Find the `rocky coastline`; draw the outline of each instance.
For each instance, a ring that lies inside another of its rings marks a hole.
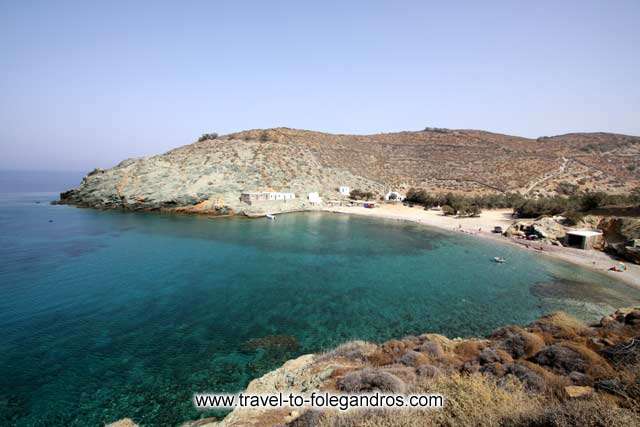
[[[409,336],[379,344],[360,341],[348,342],[326,353],[300,356],[249,384],[245,392],[253,394],[324,391],[351,393],[379,391],[390,393],[442,393],[445,397],[445,406],[442,410],[407,411],[358,410],[342,413],[309,409],[235,410],[221,420],[206,418],[185,423],[184,427],[272,426],[393,425],[505,425],[637,425],[640,421],[640,306],[619,310],[591,325],[586,325],[561,312],[544,316],[527,326],[504,326],[484,338],[452,339],[436,334]],[[135,420],[126,419],[112,425],[127,426],[135,425]]]

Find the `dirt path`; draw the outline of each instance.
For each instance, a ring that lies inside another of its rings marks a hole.
[[[551,173],[546,174],[546,175],[534,182],[527,188],[523,194],[526,195],[532,191],[536,187],[546,181],[560,175],[565,172],[569,159],[563,156],[563,162],[559,169]]]

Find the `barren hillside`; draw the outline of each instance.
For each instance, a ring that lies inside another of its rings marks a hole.
[[[298,194],[298,201],[290,203],[292,208],[301,207],[308,192],[317,191],[325,198],[337,198],[337,186],[344,185],[381,194],[387,191],[419,187],[438,192],[520,192],[532,195],[554,193],[560,182],[575,183],[583,190],[600,190],[617,193],[626,191],[640,184],[640,137],[601,133],[565,135],[532,139],[474,130],[433,129],[422,131],[367,135],[338,135],[285,128],[245,131],[196,142],[157,156],[127,160],[110,170],[96,170],[89,174],[78,188],[62,194],[60,202],[102,208],[199,210],[204,212],[253,209],[238,201],[242,191],[290,191]]]

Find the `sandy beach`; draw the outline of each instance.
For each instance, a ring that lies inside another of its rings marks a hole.
[[[414,222],[454,232],[459,232],[480,238],[489,239],[501,244],[509,244],[514,245],[524,250],[532,251],[541,256],[546,256],[555,258],[597,271],[634,286],[640,288],[640,266],[625,262],[628,271],[622,273],[609,271],[610,267],[620,262],[607,254],[596,250],[587,251],[573,248],[554,246],[537,242],[514,238],[508,238],[492,232],[495,226],[501,226],[504,230],[515,220],[511,217],[512,209],[484,210],[479,217],[463,218],[444,216],[441,211],[433,210],[424,210],[420,205],[412,208],[399,204],[383,204],[373,209],[358,207],[328,207],[323,210],[330,212],[359,215],[380,218]]]

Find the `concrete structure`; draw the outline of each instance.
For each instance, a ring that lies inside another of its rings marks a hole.
[[[578,248],[586,250],[591,249],[597,244],[601,242],[603,238],[603,234],[599,231],[589,230],[571,230],[566,233],[567,234],[566,241],[568,246],[578,247]]]
[[[308,193],[308,198],[309,202],[313,205],[318,205],[322,203],[322,199],[320,197],[318,192],[312,192]]]
[[[272,201],[284,201],[291,200],[295,199],[295,193],[277,192],[245,192],[240,195],[240,200],[248,204],[251,204],[255,202]]]
[[[347,186],[340,186],[339,189],[340,194],[347,196],[351,195],[350,194],[350,188]]]
[[[391,200],[394,201],[402,201],[405,199],[405,195],[403,195],[399,193],[394,191],[390,191],[384,196],[384,200],[387,201]]]

